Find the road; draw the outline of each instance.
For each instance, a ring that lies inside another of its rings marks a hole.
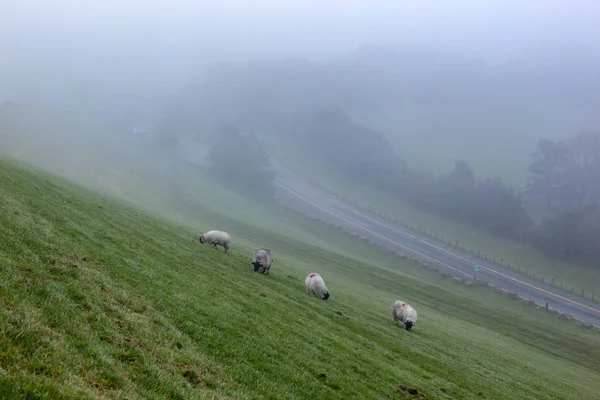
[[[600,305],[592,301],[553,287],[499,265],[477,257],[467,252],[461,251],[444,243],[355,207],[308,182],[299,175],[279,163],[274,163],[277,173],[276,184],[278,188],[278,199],[287,206],[309,216],[339,227],[349,233],[356,234],[399,254],[405,255],[436,266],[442,271],[461,278],[473,277],[473,264],[478,263],[481,268],[476,272],[477,278],[533,301],[540,305],[548,303],[550,308],[600,327]]]

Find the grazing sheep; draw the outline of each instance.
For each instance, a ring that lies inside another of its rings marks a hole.
[[[254,267],[254,272],[264,273],[262,274],[268,275],[271,266],[273,262],[272,254],[270,250],[266,248],[262,248],[255,252],[252,258],[252,264]]]
[[[398,321],[402,321],[407,331],[411,331],[412,327],[416,325],[417,317],[417,313],[415,309],[407,303],[401,300],[397,300],[392,303],[392,312],[395,323],[398,325]]]
[[[199,239],[200,243],[204,244],[205,243],[212,244],[216,248],[218,244],[223,247],[225,252],[228,252],[231,239],[230,235],[226,232],[214,230],[205,233],[201,235]]]
[[[305,281],[306,289],[308,293],[318,297],[323,300],[327,300],[330,296],[327,288],[325,285],[324,281],[319,274],[315,273],[310,273],[307,277]]]

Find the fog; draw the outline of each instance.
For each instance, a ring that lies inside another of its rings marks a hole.
[[[557,172],[540,165],[539,155],[561,150],[573,154],[595,141],[594,134],[578,137],[582,133],[600,131],[600,3],[591,0],[413,1],[321,0],[266,1],[44,0],[5,1],[0,16],[0,101],[0,151],[93,186],[98,185],[132,199],[131,181],[123,180],[128,193],[115,186],[116,177],[135,173],[138,180],[151,179],[149,171],[168,180],[179,176],[173,169],[179,161],[210,172],[234,190],[250,190],[274,179],[269,160],[284,159],[296,169],[319,166],[443,216],[463,220],[500,235],[523,241],[535,226],[597,200],[596,186],[586,177],[597,176],[598,171],[583,174],[584,191],[565,186],[565,191],[587,193],[576,200],[565,194],[549,200],[540,182],[555,182]],[[464,192],[491,208],[499,196],[511,204],[502,216],[462,215],[455,207],[464,207]],[[540,196],[549,204],[569,204],[559,209],[539,206]],[[533,234],[540,246],[552,246]],[[459,186],[462,194],[445,192]],[[455,197],[440,205],[436,199]],[[588,168],[573,164],[573,171]]]
[[[120,84],[135,83],[179,82],[202,64],[210,61],[292,57],[316,60],[328,60],[346,55],[362,45],[408,46],[432,48],[497,64],[534,53],[539,62],[551,62],[556,55],[582,54],[598,61],[600,3],[585,0],[465,1],[363,0],[221,1],[190,1],[126,0],[93,1],[55,0],[44,1],[26,0],[17,2],[4,2],[0,23],[3,87],[12,82],[10,96],[19,96],[17,81],[51,88],[43,77],[58,79],[74,84],[79,80],[101,79]]]

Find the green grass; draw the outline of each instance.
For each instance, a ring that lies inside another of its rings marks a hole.
[[[287,399],[414,398],[397,385],[418,389],[428,399],[461,398],[506,399],[592,399],[600,388],[600,335],[482,288],[457,285],[415,265],[332,228],[271,206],[271,219],[261,222],[227,217],[190,198],[172,214],[159,216],[7,159],[0,159],[0,303],[0,392],[6,398],[176,398]],[[411,334],[393,325],[389,305],[396,298],[410,299],[420,312],[420,321]],[[233,234],[234,244],[230,254],[199,244],[194,227],[224,226]],[[252,273],[249,259],[253,249],[266,244],[273,248],[275,263],[268,277]],[[314,269],[324,276],[333,295],[327,303],[305,294],[303,277]],[[223,191],[226,201],[251,214],[261,208]]]
[[[529,276],[535,275],[536,279],[549,283],[554,279],[554,283],[558,288],[562,284],[565,289],[580,295],[583,288],[585,297],[590,298],[593,294],[595,300],[600,299],[600,273],[596,268],[562,261],[545,255],[529,246],[491,235],[467,224],[447,219],[421,210],[393,196],[350,179],[327,168],[322,168],[315,161],[309,164],[300,162],[292,153],[286,151],[285,146],[278,144],[277,149],[290,166],[315,183],[338,195],[357,203],[361,206],[395,221],[401,221],[406,225],[424,231],[436,234],[438,238],[443,238],[446,242],[451,241],[453,246],[457,240],[460,248],[470,252],[472,248],[475,253],[479,250],[482,258],[485,254],[488,258]]]

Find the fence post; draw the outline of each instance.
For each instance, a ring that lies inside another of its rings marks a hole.
[[[544,283],[544,279],[543,274],[541,278],[542,283]]]
[[[563,285],[561,282],[560,287],[562,291],[563,289]]]
[[[556,279],[552,278],[552,286],[556,285],[555,284],[555,280]]]
[[[528,270],[529,269],[525,268],[525,275],[528,276]]]
[[[477,256],[480,257],[480,251],[478,248],[477,252]]]

